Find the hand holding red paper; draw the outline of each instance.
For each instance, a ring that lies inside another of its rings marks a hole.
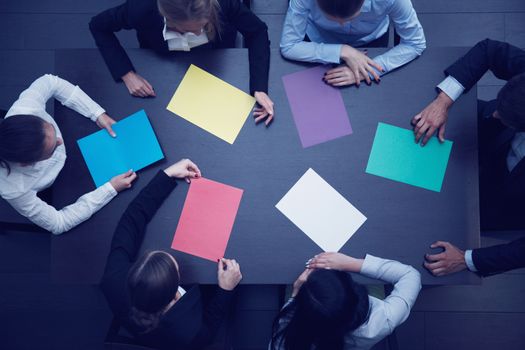
[[[191,182],[191,179],[198,178],[202,176],[201,172],[195,163],[188,159],[183,159],[178,162],[165,169],[164,172],[170,177],[181,178],[185,178],[186,182],[189,183]]]
[[[240,269],[240,265],[236,261],[235,259],[227,259],[223,258],[218,260],[218,281],[219,287],[225,290],[231,291],[241,282],[242,276]]]

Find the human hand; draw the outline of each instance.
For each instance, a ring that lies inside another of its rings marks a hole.
[[[128,89],[129,93],[134,96],[139,97],[146,97],[150,96],[155,97],[156,95],[153,88],[148,81],[133,71],[131,71],[122,76],[122,79]]]
[[[97,118],[96,123],[101,129],[106,129],[110,136],[115,137],[117,136],[115,132],[113,130],[111,126],[117,122],[114,120],[105,113],[103,113]]]
[[[242,278],[242,275],[240,271],[240,267],[236,260],[232,259],[227,259],[223,258],[218,261],[218,281],[219,287],[225,290],[231,291],[238,285]]]
[[[439,247],[444,248],[444,251],[440,253],[431,255],[426,253],[424,266],[435,276],[442,276],[461,271],[467,268],[465,260],[465,254],[464,252],[448,242],[437,241],[431,245],[431,248],[435,248]]]
[[[414,127],[415,139],[416,143],[420,143],[419,142],[423,136],[422,145],[424,146],[432,136],[435,131],[439,129],[438,138],[440,142],[445,142],[445,131],[448,115],[448,110],[454,101],[443,92],[440,92],[436,99],[429,104],[422,112],[413,117],[411,122]]]
[[[325,252],[315,256],[306,263],[306,267],[309,269],[331,269],[350,272],[360,272],[363,260],[354,258],[341,253],[333,252]]]
[[[185,178],[186,182],[190,183],[192,178],[198,178],[202,176],[200,171],[196,164],[194,164],[191,160],[187,159],[183,159],[178,162],[168,167],[163,171],[170,177],[181,178]]]
[[[349,67],[345,65],[342,65],[335,68],[328,70],[323,78],[324,81],[329,84],[336,87],[349,85],[356,84],[358,80],[364,80],[360,75],[357,80],[356,77]]]
[[[260,107],[254,109],[253,115],[255,119],[256,124],[266,118],[265,125],[268,126],[273,119],[274,113],[274,104],[266,93],[257,91],[254,94],[255,99]]]
[[[132,186],[132,182],[136,179],[137,175],[133,170],[130,170],[120,175],[113,177],[110,181],[111,184],[115,190],[115,191],[120,192],[131,187]]]
[[[311,269],[306,269],[306,270],[302,272],[302,273],[293,284],[292,297],[295,297],[298,293],[303,284],[304,284],[313,270]]]
[[[370,74],[371,74],[376,82],[379,82],[380,78],[375,69],[381,72],[385,72],[384,71],[383,67],[367,56],[366,52],[363,52],[352,47],[348,45],[343,45],[341,51],[340,56],[353,73],[355,78],[356,77],[362,76],[367,84],[371,85]],[[360,80],[356,80],[355,84],[358,86],[360,85]]]

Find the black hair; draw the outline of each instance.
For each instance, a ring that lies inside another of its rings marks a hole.
[[[367,319],[369,306],[368,294],[365,288],[354,281],[349,273],[332,270],[316,270],[310,274],[307,280],[302,286],[297,295],[294,302],[285,307],[279,314],[274,324],[274,329],[271,344],[271,349],[302,350],[310,350],[314,345],[316,350],[343,350],[345,343],[345,337],[364,323]],[[283,317],[291,317],[285,328],[279,330],[279,320]]]
[[[131,304],[130,317],[132,321],[139,330],[140,333],[146,333],[156,328],[159,323],[164,310],[175,297],[179,286],[179,274],[177,266],[168,253],[160,251],[155,251],[144,255],[138,260],[134,264],[129,271],[127,280],[128,288]]]
[[[318,6],[324,13],[334,17],[339,18],[345,19],[350,17],[354,15],[359,11],[363,4],[364,0],[317,0]]]
[[[525,131],[525,73],[522,73],[509,80],[499,92],[497,98],[497,110],[503,122],[507,125],[519,131]]]
[[[8,174],[11,170],[8,162],[17,163],[23,163],[30,164],[41,160],[44,150],[45,137],[44,120],[38,117],[31,115],[15,115],[4,119],[0,119],[0,165],[8,170]]]

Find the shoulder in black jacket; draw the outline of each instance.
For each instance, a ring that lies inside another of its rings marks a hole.
[[[475,266],[479,273],[484,276],[492,275],[519,268],[525,267],[525,237],[524,237],[505,244],[484,248],[474,249],[472,253],[472,258]]]
[[[169,50],[162,33],[164,25],[163,17],[159,13],[156,0],[127,0],[124,4],[107,10],[93,17],[89,23],[89,27],[97,45],[115,81],[119,81],[128,72],[135,70],[128,56],[114,33],[122,30],[136,30],[138,40],[141,48],[148,48],[160,53],[167,53]],[[206,46],[212,48],[225,48],[234,47],[237,31],[242,34],[249,52],[250,74],[250,92],[260,91],[267,93],[270,55],[269,42],[266,24],[262,21],[238,0],[218,0],[220,7],[220,13],[221,31],[215,40]]]

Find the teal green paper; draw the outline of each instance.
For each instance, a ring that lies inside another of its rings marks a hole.
[[[118,122],[112,126],[117,136],[116,138],[111,137],[105,129],[96,132],[77,141],[82,154],[96,186],[99,187],[115,176],[123,173],[131,169],[137,171],[159,160],[165,158],[163,154],[154,131],[144,110],[141,110]]]
[[[413,131],[379,122],[366,170],[367,173],[438,192],[440,193],[453,142],[447,140],[441,144],[436,137],[432,137],[424,147],[415,143],[415,137]]]

